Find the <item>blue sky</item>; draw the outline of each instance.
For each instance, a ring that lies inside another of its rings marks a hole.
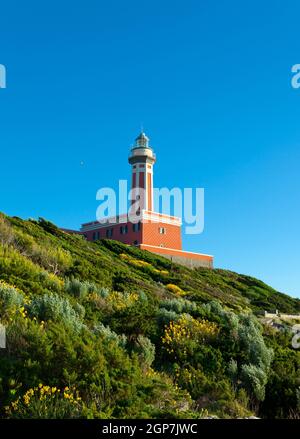
[[[175,1],[84,1],[19,2],[12,0],[1,5],[0,30],[0,63],[7,67],[7,89],[0,89],[0,211],[26,218],[43,216],[62,226],[76,228],[83,222],[94,219],[97,205],[95,195],[98,188],[105,186],[116,186],[119,178],[129,178],[130,170],[127,160],[129,148],[143,123],[158,157],[155,167],[155,186],[204,187],[206,199],[205,231],[200,236],[184,236],[184,249],[215,255],[215,266],[259,277],[280,291],[300,297],[300,206],[299,202],[300,186],[299,172],[300,158],[300,91],[291,87],[291,66],[300,62],[299,18],[300,6],[298,1]]]

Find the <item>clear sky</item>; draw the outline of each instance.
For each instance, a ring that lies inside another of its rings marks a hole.
[[[130,170],[127,160],[129,148],[143,123],[158,157],[155,167],[155,186],[204,187],[206,196],[205,232],[201,235],[184,237],[184,249],[215,255],[215,266],[259,277],[280,291],[300,297],[300,177],[300,91],[291,87],[291,66],[300,62],[299,1],[184,0],[70,1],[10,1],[1,3],[0,30],[0,62],[7,68],[7,89],[0,89],[0,211],[25,218],[43,216],[63,227],[78,228],[81,223],[94,219],[97,205],[95,194],[99,187],[116,185],[119,178],[129,178]]]

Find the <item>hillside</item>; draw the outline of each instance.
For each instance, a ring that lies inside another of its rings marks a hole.
[[[1,323],[6,326],[7,348],[0,350],[0,396],[2,417],[202,417],[210,416],[227,417],[244,417],[254,414],[263,417],[297,417],[300,403],[299,384],[299,352],[291,348],[289,327],[282,331],[262,326],[256,317],[261,310],[300,313],[300,301],[278,292],[257,279],[225,270],[189,269],[172,263],[168,260],[141,250],[108,240],[91,243],[79,236],[66,234],[45,220],[27,221],[0,215],[0,309]]]

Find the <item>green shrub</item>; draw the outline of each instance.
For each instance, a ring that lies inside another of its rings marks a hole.
[[[120,346],[124,348],[126,348],[125,347],[127,343],[127,338],[124,334],[120,335],[111,330],[109,326],[106,326],[101,323],[99,323],[94,327],[93,331],[97,336],[101,336],[105,339],[109,341],[114,341]]]
[[[85,308],[82,304],[78,303],[75,303],[73,307],[80,320],[83,320],[85,316],[86,312]]]
[[[0,280],[0,309],[3,313],[9,310],[11,310],[19,308],[24,304],[24,298],[22,294],[14,287]]]
[[[264,399],[266,383],[273,357],[273,350],[266,345],[262,332],[262,327],[255,316],[252,314],[236,314],[231,311],[224,310],[218,302],[214,301],[203,306],[214,318],[218,318],[223,327],[223,332],[221,342],[223,349],[235,350],[235,358],[231,358],[227,372],[228,375],[233,382],[239,382],[239,386],[245,387],[255,406],[255,400],[260,401]]]
[[[157,318],[159,326],[163,326],[167,325],[172,321],[177,321],[180,317],[181,316],[174,311],[165,309],[166,308],[160,308],[157,313]]]
[[[143,364],[144,364],[148,367],[150,367],[153,362],[155,358],[155,347],[148,338],[142,335],[139,335],[134,345],[134,352],[136,352],[141,360]]]
[[[86,297],[89,291],[89,284],[86,282],[81,282],[80,280],[72,278],[73,279],[68,279],[65,284],[65,289],[67,293],[77,298],[82,299]]]
[[[40,384],[38,387],[29,389],[26,393],[11,403],[6,409],[7,416],[11,419],[65,419],[78,418],[82,417],[82,413],[84,406],[81,398],[75,390],[68,387],[61,389]]]
[[[178,314],[185,313],[189,313],[191,314],[197,310],[197,306],[195,302],[193,302],[180,298],[179,299],[165,300],[160,303],[160,307],[167,309],[167,310],[176,312]]]
[[[241,376],[244,385],[249,392],[251,395],[251,393],[260,401],[264,400],[265,394],[265,387],[267,383],[267,374],[265,370],[261,367],[256,366],[253,364],[242,364]]]
[[[66,280],[65,285],[65,289],[67,293],[81,300],[85,299],[88,294],[93,294],[102,298],[106,298],[110,293],[108,289],[103,287],[99,287],[92,282],[86,281],[81,281],[75,278],[71,278]]]
[[[67,325],[69,325],[75,329],[80,330],[82,327],[82,323],[78,313],[73,308],[68,300],[59,296],[56,294],[46,294],[42,296],[35,297],[28,306],[28,310],[30,315],[44,321],[50,320],[56,322],[63,321]]]
[[[5,217],[1,212],[0,214],[0,244],[3,245],[1,246],[8,245],[14,242],[15,237],[14,232],[8,221],[7,221]]]
[[[96,291],[96,292],[100,297],[105,299],[106,298],[107,298],[110,293],[109,289],[107,288],[101,287],[103,288],[98,288]]]

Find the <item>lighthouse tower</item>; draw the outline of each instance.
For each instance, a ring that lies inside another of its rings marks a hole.
[[[135,140],[128,159],[131,169],[132,188],[131,195],[133,214],[137,217],[138,221],[131,221],[130,215],[127,213],[120,214],[116,217],[109,219],[105,222],[93,221],[82,225],[80,233],[84,235],[87,240],[94,241],[101,239],[113,239],[127,244],[136,246],[140,248],[165,257],[175,262],[191,267],[213,267],[213,257],[209,255],[182,251],[181,228],[182,222],[180,218],[167,214],[154,211],[153,176],[153,167],[156,161],[156,157],[149,143],[149,139],[143,131]]]
[[[140,210],[152,211],[154,210],[153,201],[153,166],[156,160],[155,154],[149,144],[149,138],[142,131],[141,134],[136,138],[134,146],[133,146],[128,160],[132,167],[132,199],[135,200],[140,199]]]

